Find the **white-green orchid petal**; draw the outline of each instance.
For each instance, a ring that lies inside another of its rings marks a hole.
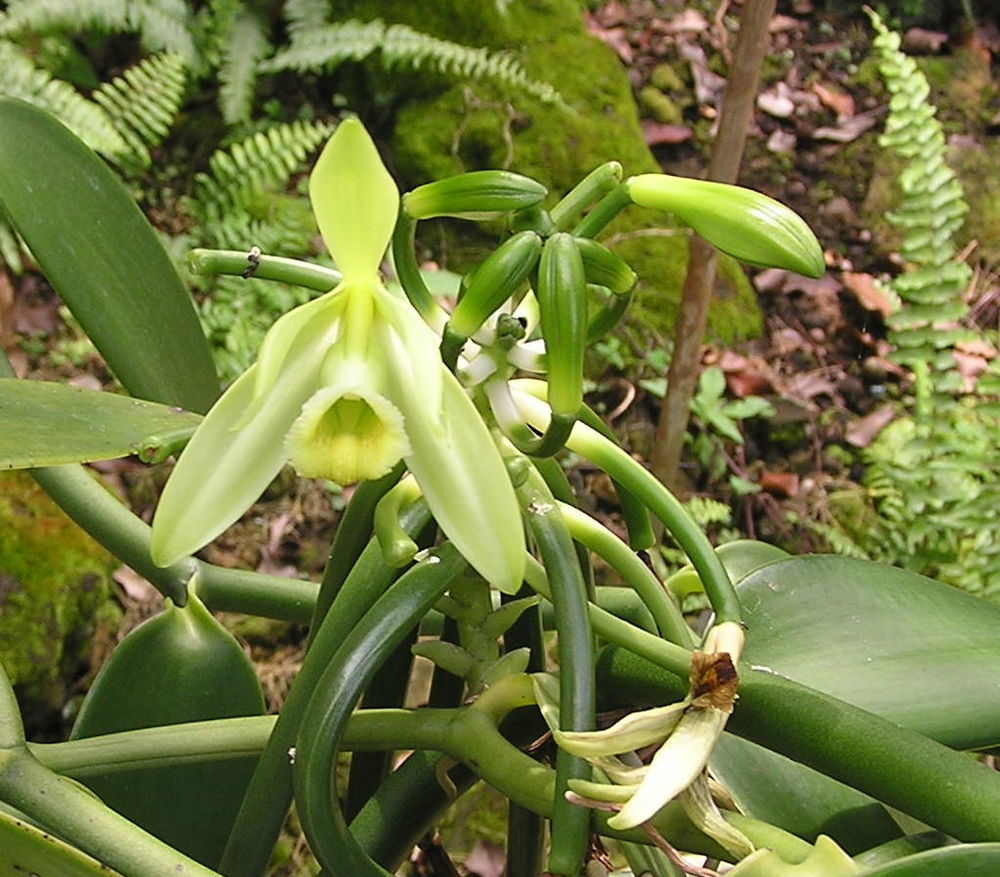
[[[580,732],[554,730],[554,736],[558,745],[572,754],[587,758],[614,755],[638,749],[665,740],[685,713],[687,702],[679,702],[670,705],[631,713],[609,727],[598,731]]]
[[[440,407],[431,410],[422,404],[419,387],[405,382],[406,374],[397,375],[399,382],[390,397],[403,412],[412,450],[405,459],[442,531],[481,576],[504,593],[513,594],[521,587],[525,566],[525,544],[521,519],[515,495],[502,459],[484,422],[456,378],[438,360],[440,379]]]
[[[689,709],[654,756],[644,780],[619,813],[609,819],[609,827],[622,830],[635,827],[650,819],[664,806],[692,783],[702,772],[729,717],[727,711],[708,709]]]
[[[254,366],[238,378],[212,408],[183,452],[165,487],[153,520],[150,551],[154,563],[165,567],[200,549],[234,523],[260,495],[286,462],[287,456],[283,438],[290,425],[298,416],[303,404],[317,389],[319,362],[314,362],[312,368],[300,357],[292,357],[300,368],[283,369],[252,420],[237,428],[253,400],[256,375]]]
[[[333,290],[282,315],[269,329],[258,352],[255,385],[255,398],[258,398],[272,386],[292,350],[302,343],[304,332],[323,322],[328,328],[316,342],[320,347],[327,348],[335,342],[339,332],[339,314],[343,307],[345,297],[341,294],[345,288],[342,282]]]
[[[390,240],[398,214],[399,196],[397,187],[382,162],[375,146],[361,122],[356,119],[345,119],[339,125],[318,159],[309,178],[309,196],[322,237],[345,281],[370,279],[376,272]]]

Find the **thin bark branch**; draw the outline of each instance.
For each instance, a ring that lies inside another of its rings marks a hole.
[[[668,373],[668,387],[657,424],[651,460],[651,471],[674,492],[686,493],[686,480],[680,476],[679,465],[689,418],[690,402],[695,390],[700,368],[700,353],[716,271],[716,252],[710,244],[696,235],[691,237],[689,261],[675,331],[674,348]],[[749,125],[752,118],[763,59],[769,45],[768,28],[775,11],[776,0],[747,0],[744,6],[731,69],[720,112],[718,132],[712,147],[707,178],[719,182],[736,183]]]

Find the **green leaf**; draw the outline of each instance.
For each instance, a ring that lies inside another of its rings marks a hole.
[[[0,201],[41,266],[50,283],[71,310],[123,385],[135,396],[204,413],[218,394],[218,382],[209,350],[191,300],[157,236],[125,188],[99,158],[55,118],[26,102],[0,97]]]
[[[993,877],[1000,872],[1000,843],[982,843],[951,846],[926,851],[862,872],[862,877],[957,877]]]
[[[0,877],[24,877],[31,874],[40,877],[114,877],[117,873],[86,854],[6,811],[0,807]]]
[[[996,669],[1000,662],[1000,607],[914,573],[851,558],[815,555],[780,560],[751,572],[738,586],[749,631],[744,660],[759,668],[765,668],[844,700],[957,749],[980,748],[1000,743],[1000,689],[996,684]]]
[[[148,437],[187,429],[193,431],[202,418],[187,411],[124,396],[49,382],[0,378],[0,420],[5,426],[0,432],[0,469],[30,468],[116,458],[138,453]]]

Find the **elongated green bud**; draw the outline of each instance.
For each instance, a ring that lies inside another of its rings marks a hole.
[[[531,231],[524,231],[510,237],[487,258],[476,270],[459,302],[450,316],[449,329],[455,335],[467,338],[477,331],[487,318],[515,293],[534,268],[542,251],[542,242],[539,236]]]
[[[567,230],[580,216],[583,211],[618,186],[622,177],[622,165],[616,161],[609,161],[594,169],[557,203],[549,213],[558,230]]]
[[[459,175],[420,186],[403,196],[402,205],[406,214],[414,219],[425,219],[442,216],[449,216],[476,220],[496,218],[510,212],[524,209],[540,203],[548,192],[542,184],[526,176],[502,170],[482,170]]]
[[[623,185],[632,201],[639,206],[670,211],[718,249],[736,258],[754,265],[783,268],[811,277],[821,277],[825,268],[822,251],[816,237],[800,216],[786,206],[759,192],[739,186],[662,174],[644,174],[629,178]]]
[[[586,282],[607,288],[617,295],[629,292],[635,286],[637,275],[628,264],[605,246],[590,238],[577,238],[576,243],[583,261]]]
[[[586,343],[587,325],[587,292],[584,265],[576,239],[571,234],[562,232],[550,237],[543,248],[540,262],[537,295],[540,311],[542,332],[546,345],[546,364],[549,389],[548,401],[555,416],[575,416],[582,403],[583,361]]]

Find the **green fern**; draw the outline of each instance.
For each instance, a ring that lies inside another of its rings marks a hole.
[[[380,19],[367,22],[351,20],[306,28],[301,26],[291,31],[291,44],[262,65],[262,69],[271,72],[292,69],[300,72],[332,69],[345,61],[360,61],[378,53],[382,63],[388,69],[407,67],[413,69],[429,69],[453,78],[490,80],[548,103],[562,103],[561,97],[551,85],[530,78],[512,56],[450,42],[422,33],[402,24],[385,25]]]
[[[128,144],[101,107],[83,97],[70,85],[52,77],[50,73],[36,66],[30,57],[12,43],[0,40],[0,93],[22,99],[51,112],[90,147],[108,158],[117,159],[129,152]]]
[[[180,55],[192,67],[197,63],[198,54],[192,35],[192,18],[189,6],[182,0],[9,0],[5,17],[0,22],[0,36],[19,37],[28,34],[44,34],[63,31],[76,32],[91,30],[103,33],[137,33],[144,48],[151,52],[163,51]]]
[[[210,173],[196,173],[194,199],[200,210],[217,218],[232,209],[244,209],[252,198],[270,186],[283,185],[313,150],[330,136],[334,127],[331,123],[297,121],[292,123],[279,125],[255,134],[225,149],[218,150],[209,159]]]
[[[93,101],[103,109],[113,125],[128,145],[129,157],[142,168],[150,165],[149,147],[157,146],[168,135],[179,109],[186,83],[186,65],[180,55],[166,53],[149,57],[126,70],[124,74],[94,90]]]
[[[224,120],[229,124],[249,121],[259,64],[273,50],[267,35],[267,27],[259,14],[246,3],[227,3],[225,11],[219,10],[216,25],[219,29],[220,61],[218,70],[219,86],[219,103]]]
[[[957,325],[968,311],[961,297],[971,278],[971,270],[957,258],[953,235],[961,228],[967,208],[960,182],[947,163],[945,138],[934,107],[928,102],[929,84],[913,60],[900,51],[900,37],[886,28],[875,12],[869,12],[877,36],[872,44],[880,59],[879,69],[891,95],[889,116],[879,144],[896,152],[907,164],[897,179],[902,197],[899,209],[887,215],[890,222],[904,232],[900,253],[910,269],[892,282],[892,287],[902,300],[903,306],[889,316],[890,339],[897,348],[896,359],[911,368],[918,361],[926,362],[934,374],[934,390],[943,396],[954,393],[960,384],[952,351],[957,342],[970,338],[972,333]]]

